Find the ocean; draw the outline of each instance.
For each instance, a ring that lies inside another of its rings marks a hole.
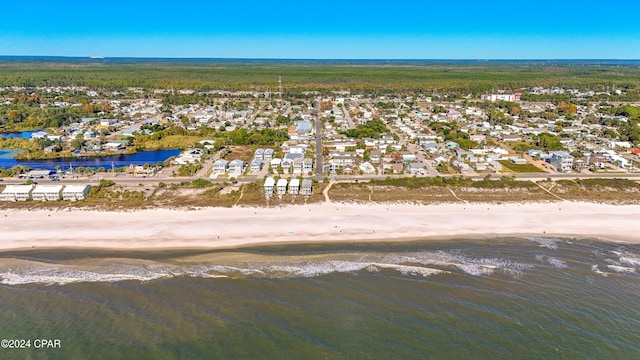
[[[283,245],[224,250],[180,250],[157,252],[37,249],[0,253],[0,339],[30,340],[30,347],[15,348],[18,342],[3,342],[0,359],[420,359],[631,359],[640,357],[640,246],[589,239],[538,237],[373,243]]]

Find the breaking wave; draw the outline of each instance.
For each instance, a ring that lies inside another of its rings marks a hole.
[[[634,273],[636,272],[635,268],[619,266],[617,265],[607,265],[608,268],[618,273]]]
[[[134,260],[118,259],[114,262],[104,260],[88,264],[78,264],[68,263],[56,264],[14,260],[12,266],[0,266],[0,283],[7,285],[23,285],[37,283],[52,285],[62,285],[81,282],[149,281],[180,276],[212,278],[307,278],[322,276],[334,273],[348,273],[392,271],[405,276],[429,276],[459,271],[465,274],[476,276],[487,276],[499,271],[516,276],[533,266],[498,258],[476,258],[455,252],[435,251],[437,252],[423,252],[380,254],[339,254],[340,260],[325,259],[329,254],[309,259],[304,256],[283,260],[281,256],[272,259],[251,262],[220,264],[203,263],[187,264],[165,264],[146,261],[139,263]]]

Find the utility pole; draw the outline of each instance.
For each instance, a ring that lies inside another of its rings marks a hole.
[[[279,76],[278,85],[279,93],[279,97],[281,101],[282,99],[282,83],[281,76]]]

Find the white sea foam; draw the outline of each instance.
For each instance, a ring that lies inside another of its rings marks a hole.
[[[550,238],[546,237],[531,237],[527,238],[539,244],[540,247],[543,247],[551,249],[557,249],[557,239]]]
[[[525,270],[532,268],[531,265],[519,263],[503,259],[495,258],[474,258],[454,252],[452,253],[441,251],[435,252],[421,252],[402,255],[391,254],[384,257],[382,262],[389,263],[417,263],[422,265],[450,267],[455,267],[468,274],[476,276],[485,275],[491,275],[494,271],[499,270],[508,273],[520,275]]]
[[[415,276],[420,275],[424,277],[430,276],[436,274],[445,273],[449,273],[442,270],[422,267],[416,266],[400,265],[388,264],[376,264],[378,263],[372,265],[382,268],[386,268],[395,270],[399,272],[404,275],[413,275]]]
[[[254,277],[280,278],[301,277],[316,277],[336,273],[356,273],[363,271],[375,273],[383,269],[394,270],[403,275],[426,276],[442,273],[450,273],[444,269],[435,269],[431,267],[456,268],[467,274],[475,276],[490,275],[497,271],[513,274],[518,274],[533,266],[496,258],[474,258],[455,252],[435,251],[437,252],[418,252],[397,254],[359,254],[347,255],[344,260],[320,260],[316,258],[306,261],[283,261],[280,256],[272,261],[253,262],[249,263],[209,264],[205,263],[189,264],[129,263],[118,262],[114,263],[71,264],[29,263],[16,265],[12,268],[0,266],[0,283],[10,285],[20,285],[32,283],[57,284],[67,284],[77,282],[111,282],[133,280],[142,282],[179,276],[211,278],[231,278]]]
[[[620,263],[633,266],[638,267],[640,266],[640,257],[639,257],[634,254],[625,253],[620,255]]]
[[[592,265],[592,271],[596,272],[595,273],[603,276],[606,277],[608,276],[608,273],[601,271],[598,267],[598,265]]]
[[[566,268],[567,266],[566,262],[562,260],[551,257],[547,257],[547,262],[551,265],[556,268]]]
[[[619,266],[617,265],[607,265],[608,268],[618,273],[636,273],[636,272],[635,268]]]
[[[148,281],[170,276],[169,274],[155,273],[151,273],[144,275],[128,273],[102,273],[70,269],[60,269],[50,268],[40,269],[37,268],[33,269],[27,269],[23,271],[0,273],[1,283],[8,285],[21,285],[33,283],[39,283],[51,285],[56,284],[62,285],[79,282],[113,282],[131,280],[144,281]]]

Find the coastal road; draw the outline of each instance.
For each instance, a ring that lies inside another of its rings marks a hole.
[[[79,184],[84,184],[97,185],[101,179],[111,180],[118,184],[125,185],[155,185],[161,182],[168,184],[178,184],[184,182],[190,182],[197,179],[201,179],[210,181],[214,183],[220,183],[229,182],[228,178],[220,179],[212,179],[204,177],[161,177],[137,178],[121,174],[115,177],[105,174],[88,177],[66,178],[55,182],[48,179],[35,179],[38,184],[56,185]],[[553,180],[559,180],[566,179],[570,180],[577,179],[603,179],[612,178],[633,180],[637,181],[640,180],[640,173],[607,173],[585,174],[572,173],[566,174],[530,173],[513,174],[517,180],[524,180],[535,181],[550,178]],[[341,182],[352,182],[361,181],[366,182],[372,180],[383,180],[388,177],[395,178],[410,177],[406,175],[363,175],[361,176],[336,176],[334,181]],[[1,178],[0,185],[24,184],[26,180],[14,178]],[[240,183],[249,183],[257,180],[255,178],[240,177],[236,180]],[[482,174],[468,177],[474,180],[482,180],[487,174]],[[458,174],[451,175],[441,175],[441,177],[448,178],[462,176]],[[504,175],[511,175],[509,174],[493,174],[495,180]],[[323,173],[317,173],[316,176],[320,175],[320,180],[323,181]]]
[[[316,157],[315,165],[316,173],[315,177],[317,181],[322,181],[324,176],[323,167],[323,158],[322,135],[322,120],[320,114],[320,100],[316,98],[315,125],[315,129],[316,143],[315,147]]]

